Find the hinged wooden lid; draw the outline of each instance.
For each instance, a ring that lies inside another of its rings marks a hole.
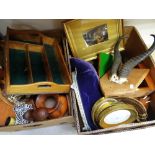
[[[123,24],[122,20],[118,19],[83,19],[79,20],[72,20],[64,23],[64,26],[67,37],[72,51],[74,57],[77,57],[85,60],[88,61],[96,58],[98,53],[103,52],[109,52],[114,49],[113,48],[119,36],[123,34]],[[123,48],[123,43],[121,43],[120,48]]]

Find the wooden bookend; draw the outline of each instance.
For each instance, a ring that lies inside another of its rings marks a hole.
[[[122,96],[139,97],[144,95],[150,91],[152,90],[148,87],[142,88],[138,88],[140,85],[144,80],[148,74],[149,73],[149,69],[133,69],[129,75],[128,78],[128,82],[123,84],[118,84],[110,81],[108,73],[107,73],[100,79],[100,83],[101,89],[103,92],[105,96]]]

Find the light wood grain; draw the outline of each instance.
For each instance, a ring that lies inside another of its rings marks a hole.
[[[152,78],[151,77],[150,72],[146,77],[145,79],[148,86],[151,90],[155,90],[155,84]],[[142,63],[138,65],[139,67],[144,69],[145,68],[146,68],[144,64],[143,65]]]
[[[108,73],[103,76],[100,80],[100,82],[101,88],[105,95],[106,96],[115,96],[119,95],[120,96],[129,95],[133,96],[132,93],[133,95],[139,86],[143,81],[148,74],[149,73],[149,69],[133,69],[129,75],[128,78],[128,82],[123,84],[118,84],[110,81],[108,75]],[[131,89],[131,85],[133,86]],[[138,95],[137,93],[136,97]]]
[[[49,37],[43,36],[45,35],[40,35],[42,38],[43,44],[43,45],[37,45],[33,44],[19,42],[6,40],[5,51],[6,55],[5,56],[6,61],[5,72],[6,90],[7,94],[32,94],[58,93],[68,93],[70,89],[71,80],[68,69],[64,60],[61,49],[58,43],[55,39]],[[23,50],[23,51],[27,52],[27,65],[28,63],[30,81],[28,84],[14,85],[13,86],[10,82],[11,77],[10,76],[10,69],[9,50],[10,48]],[[48,81],[44,81],[39,83],[33,83],[32,69],[31,68],[29,56],[28,52],[31,51],[40,52],[42,56],[44,65],[44,67],[46,74],[48,77]],[[49,68],[49,63],[45,55],[44,46],[43,46],[44,44],[48,44],[54,47],[54,48],[56,52],[56,60],[57,58],[59,63],[62,79],[64,84],[58,84],[53,82],[52,74]]]

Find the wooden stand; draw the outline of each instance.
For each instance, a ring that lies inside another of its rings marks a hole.
[[[152,90],[148,87],[143,88],[139,88],[140,85],[144,80],[147,76],[149,72],[149,69],[133,69],[129,75],[128,78],[128,82],[123,84],[118,84],[110,81],[108,73],[103,76],[100,80],[100,82],[101,88],[105,96],[123,96],[138,97],[143,96],[150,91]]]

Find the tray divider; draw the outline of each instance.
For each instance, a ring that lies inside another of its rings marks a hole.
[[[27,43],[26,48],[26,57],[28,69],[29,79],[30,83],[33,83],[34,82],[33,77],[31,65],[31,62],[29,52],[29,48],[28,47],[29,45]]]
[[[45,51],[45,47],[43,46],[42,56],[43,58],[44,66],[45,70],[48,80],[49,81],[53,81],[53,78],[50,68],[48,61],[48,59]]]

